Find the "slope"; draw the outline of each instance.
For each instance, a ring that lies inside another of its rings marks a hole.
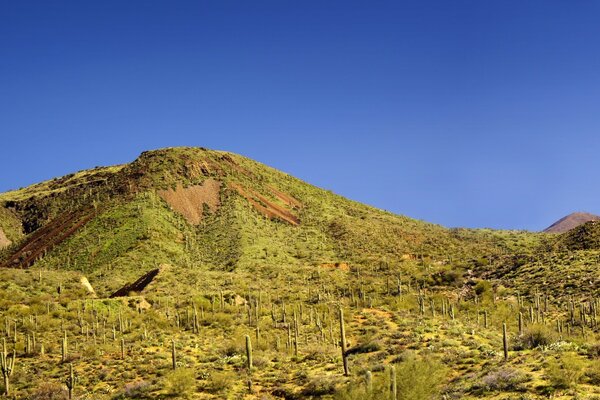
[[[564,217],[560,219],[548,227],[542,232],[551,233],[564,233],[585,223],[589,221],[593,221],[600,220],[600,216],[588,213],[580,212],[575,212]]]
[[[232,271],[238,268],[270,274],[287,267],[345,262],[356,267],[385,265],[394,268],[419,265],[448,264],[465,265],[480,254],[490,254],[501,251],[494,242],[472,234],[467,241],[446,228],[371,208],[310,185],[291,176],[239,155],[199,148],[171,148],[146,152],[130,164],[84,171],[0,195],[2,209],[19,219],[27,236],[14,250],[5,254],[2,265],[8,267],[76,270],[86,274],[100,293],[108,294],[161,264],[167,264]]]

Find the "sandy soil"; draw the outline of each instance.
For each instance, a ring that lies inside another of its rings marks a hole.
[[[212,179],[208,179],[201,185],[197,185],[186,188],[184,188],[179,184],[175,190],[171,189],[159,191],[158,194],[176,211],[183,215],[187,221],[193,224],[199,224],[202,220],[204,204],[208,205],[211,212],[216,212],[220,205],[220,194],[221,182]]]
[[[2,229],[0,229],[0,248],[6,247],[7,246],[11,244],[11,242],[6,236]]]

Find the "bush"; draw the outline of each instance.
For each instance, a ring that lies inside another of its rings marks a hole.
[[[589,356],[594,359],[600,359],[600,343],[595,343],[589,348],[588,353]]]
[[[405,352],[404,357],[404,361],[396,365],[396,378],[398,394],[398,399],[423,400],[428,400],[439,398],[439,394],[446,375],[446,368],[439,362],[429,358],[417,359],[412,352]],[[356,381],[336,393],[334,398],[337,400],[376,400],[389,398],[391,385],[389,368],[385,368],[382,374],[373,374],[372,392],[367,392],[365,378]]]
[[[238,378],[233,372],[221,371],[216,371],[213,373],[211,373],[205,385],[206,390],[212,393],[218,393],[223,391],[231,386],[232,382],[236,381]]]
[[[478,386],[485,391],[512,391],[520,389],[521,384],[526,382],[530,379],[527,374],[520,370],[506,367],[490,372],[485,376],[484,376]]]
[[[533,349],[539,347],[547,346],[554,342],[556,338],[555,333],[546,326],[544,325],[537,324],[529,326],[525,329],[523,334],[519,336],[515,342],[514,350]]]
[[[491,293],[492,289],[492,285],[489,281],[481,280],[474,286],[474,290],[477,295],[480,296],[485,295],[483,294]]]
[[[301,393],[305,396],[318,396],[329,395],[335,393],[336,386],[339,378],[329,375],[324,375],[322,376],[318,376],[311,378],[303,389]]]
[[[375,352],[381,350],[382,347],[381,344],[375,341],[369,341],[364,343],[358,344],[358,345],[347,350],[346,353],[347,355],[367,353]]]
[[[35,400],[64,400],[68,399],[68,392],[64,386],[56,383],[42,383],[37,389],[34,393],[30,399]]]
[[[171,395],[183,398],[188,398],[195,390],[195,378],[194,374],[192,370],[188,369],[181,368],[171,372],[165,376],[165,385],[168,393]]]
[[[124,387],[122,395],[117,398],[128,399],[145,399],[149,398],[151,387],[150,383],[143,381],[134,381],[136,382],[127,383]]]
[[[595,360],[591,362],[591,363],[585,374],[588,380],[588,383],[592,385],[600,386],[600,360]]]
[[[552,385],[556,388],[570,388],[576,385],[584,375],[586,365],[584,361],[575,354],[569,353],[565,353],[560,355],[557,359],[552,359],[548,361],[545,370],[546,374]]]
[[[429,400],[436,397],[439,393],[445,377],[446,373],[445,367],[437,361],[429,358],[419,359],[415,358],[411,358],[400,364],[396,368],[398,395],[399,398],[415,400]]]

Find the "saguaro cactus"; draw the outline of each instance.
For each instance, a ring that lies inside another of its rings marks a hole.
[[[518,317],[518,323],[519,335],[522,335],[523,333],[523,317],[522,312],[519,312]]]
[[[68,389],[68,398],[72,400],[72,395],[75,384],[76,379],[73,370],[73,366],[71,363],[69,366],[69,376],[65,381],[65,383]]]
[[[343,310],[340,306],[339,311],[340,334],[341,338],[341,348],[343,364],[344,371],[344,375],[347,376],[349,375],[348,361],[347,359],[346,348],[347,346],[346,341],[345,330],[344,323]]]
[[[248,370],[251,370],[253,366],[252,352],[252,348],[250,336],[248,335],[247,334],[245,338],[246,340],[246,344],[247,362],[247,366]]]
[[[505,361],[508,360],[508,347],[507,334],[507,330],[506,323],[503,323],[503,345],[504,359]]]
[[[64,331],[63,340],[62,338],[61,354],[61,358],[62,362],[65,362],[67,358],[68,354],[68,344],[67,333],[68,332]]]
[[[397,400],[397,386],[396,371],[395,366],[392,365],[390,368],[390,398],[393,400]]]
[[[175,341],[176,340],[172,339],[171,353],[172,363],[172,369],[175,370],[176,368],[176,352]]]
[[[14,367],[15,363],[16,353],[14,349],[11,357],[6,350],[6,339],[3,339],[3,349],[0,355],[0,369],[2,373],[4,382],[4,392],[7,397],[10,393],[9,379],[12,374]]]

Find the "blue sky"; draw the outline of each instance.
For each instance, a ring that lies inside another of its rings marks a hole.
[[[600,6],[596,1],[314,1],[4,1],[0,1],[0,192],[87,168],[131,161],[143,150],[180,145],[209,147],[243,154],[347,197],[391,211],[449,226],[485,227],[540,230],[572,210],[600,213],[600,187],[593,178],[600,168]]]

